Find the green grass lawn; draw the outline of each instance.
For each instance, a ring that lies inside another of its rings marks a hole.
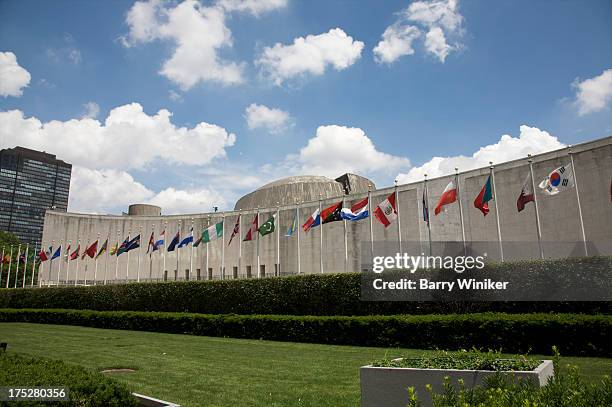
[[[293,343],[208,337],[53,325],[18,323],[0,323],[0,341],[9,343],[9,352],[24,353],[59,359],[99,371],[105,368],[135,368],[135,373],[113,373],[114,377],[127,383],[133,391],[189,406],[359,406],[359,367],[379,358],[423,354],[422,350],[376,348]],[[578,365],[586,378],[594,378],[603,374],[612,374],[612,359],[567,357],[562,362]]]

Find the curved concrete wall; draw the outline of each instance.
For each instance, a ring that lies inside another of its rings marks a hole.
[[[45,218],[43,241],[46,246],[63,242],[81,240],[81,247],[95,240],[100,233],[101,242],[110,236],[110,245],[141,232],[142,252],[136,250],[118,257],[102,256],[97,265],[96,279],[120,280],[163,279],[166,270],[170,279],[185,279],[187,269],[192,269],[191,279],[219,278],[224,257],[226,278],[253,276],[257,276],[257,242],[242,242],[237,236],[229,247],[228,242],[237,219],[241,215],[241,237],[243,237],[257,211],[244,210],[225,212],[170,216],[119,216],[74,214],[48,211]],[[612,254],[612,204],[610,194],[612,175],[612,136],[572,147],[580,193],[586,235],[592,253]],[[495,178],[504,250],[506,259],[539,257],[533,204],[528,204],[524,211],[517,213],[516,202],[529,167],[526,159],[496,165]],[[348,260],[345,265],[345,222],[330,223],[300,234],[301,273],[320,273],[320,234],[323,229],[323,272],[358,271],[361,245],[369,240],[369,220],[346,222],[346,248]],[[584,255],[575,191],[571,190],[551,197],[538,192],[539,210],[546,257]],[[482,242],[492,258],[498,256],[496,216],[492,201],[490,213],[485,217],[472,205],[489,172],[488,167],[459,174],[459,184],[467,241]],[[427,227],[423,221],[421,205],[423,182],[398,186],[403,250],[418,254],[427,247],[428,237]],[[196,236],[203,228],[225,218],[225,238],[194,249],[190,247],[169,253],[156,252],[151,258],[145,254],[152,230],[158,236],[162,229],[166,228],[166,244],[170,241],[179,228],[184,237],[193,223]],[[434,217],[433,209],[451,176],[428,180],[432,242],[462,241],[458,205],[449,205],[447,212]],[[297,252],[297,236],[283,237],[296,212],[296,205],[284,205],[279,210],[280,271],[284,274],[298,273]],[[533,157],[536,184],[553,169],[569,162],[567,148]],[[259,238],[260,264],[265,267],[265,276],[274,275],[276,260],[276,233]],[[373,235],[375,241],[397,242],[397,221],[385,229],[374,219]],[[60,280],[73,281],[76,261],[70,262],[70,274],[66,276],[66,263],[55,260],[50,274],[52,281],[56,280],[61,262]],[[96,265],[92,259],[79,261],[79,280],[93,280]],[[364,198],[366,193],[344,196],[338,191],[338,197],[325,199],[322,203],[323,208],[345,197],[348,205]],[[318,201],[299,205],[300,225],[318,206]],[[393,187],[374,191],[371,196],[373,208],[393,191]],[[261,224],[278,208],[259,210]],[[49,262],[44,262],[41,276],[43,281],[49,277]]]

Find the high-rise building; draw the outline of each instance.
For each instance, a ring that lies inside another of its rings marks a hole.
[[[48,208],[63,212],[67,210],[72,165],[57,159],[55,155],[19,147],[14,148],[0,150],[0,230],[7,231],[15,234],[22,242],[30,244],[40,244],[42,235],[45,212]]]

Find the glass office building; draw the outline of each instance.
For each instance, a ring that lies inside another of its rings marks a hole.
[[[55,155],[19,147],[0,150],[0,230],[12,232],[24,243],[40,245],[42,236],[45,211],[49,209],[66,212],[67,208],[72,165],[57,159]]]

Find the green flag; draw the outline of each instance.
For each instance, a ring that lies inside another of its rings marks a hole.
[[[203,243],[207,243],[213,240],[215,240],[223,236],[223,221],[220,222],[215,224],[204,230],[202,234],[202,238],[201,238]]]
[[[260,226],[258,230],[261,235],[264,236],[273,232],[274,232],[275,228],[275,215],[271,215],[268,220]]]

